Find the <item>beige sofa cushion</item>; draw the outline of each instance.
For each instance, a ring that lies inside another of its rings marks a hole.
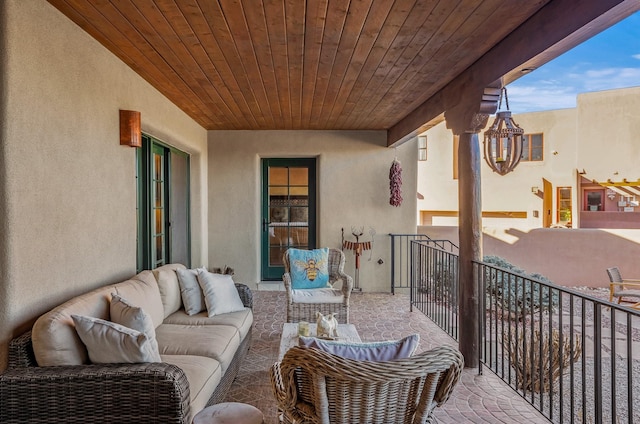
[[[246,337],[250,330],[253,323],[253,314],[251,309],[247,308],[241,311],[218,315],[209,318],[206,311],[190,316],[183,310],[176,311],[165,319],[164,324],[192,325],[196,326],[209,325],[226,325],[235,327],[239,331],[241,342]]]
[[[100,288],[76,297],[60,305],[49,312],[40,316],[35,323],[32,330],[33,351],[39,366],[78,365],[89,363],[88,353],[85,346],[76,331],[71,315],[73,314],[89,316],[109,320],[109,313],[111,294],[116,289],[113,285]]]
[[[159,289],[164,310],[164,317],[166,317],[182,308],[182,303],[179,285],[176,270],[181,269],[186,269],[185,265],[175,263],[177,264],[168,264],[157,268],[152,271],[156,279]]]
[[[170,324],[163,324],[156,328],[156,338],[158,342],[159,351],[161,355],[190,355],[203,356],[215,359],[221,364],[223,374],[227,370],[240,344],[240,336],[238,331],[234,326],[219,325],[199,326]]]
[[[191,417],[186,421],[190,423],[192,417],[207,406],[208,401],[221,380],[223,374],[220,364],[214,359],[200,356],[182,355],[161,355],[161,361],[175,365],[183,370],[189,383],[190,395]]]
[[[150,271],[143,271],[129,280],[116,284],[114,293],[127,300],[130,304],[141,308],[150,315],[155,327],[159,326],[164,321],[164,310],[158,285],[152,272]]]

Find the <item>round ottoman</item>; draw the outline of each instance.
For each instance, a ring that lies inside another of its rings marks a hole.
[[[193,424],[263,424],[264,417],[262,412],[254,406],[242,403],[231,402],[216,404],[208,407],[199,412],[193,419]]]

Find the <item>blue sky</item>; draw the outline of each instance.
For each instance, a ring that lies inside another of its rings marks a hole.
[[[576,107],[576,94],[588,92],[620,88],[640,86],[640,11],[627,18],[544,65],[507,86],[510,110],[515,114],[526,112]]]

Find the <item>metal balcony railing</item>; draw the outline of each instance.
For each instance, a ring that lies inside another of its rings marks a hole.
[[[488,368],[504,381],[553,423],[640,423],[640,311],[580,292],[480,261],[474,263],[474,274],[481,293],[478,322],[480,329],[480,372]],[[418,241],[411,243],[411,305],[423,312],[454,338],[458,339],[457,295],[458,291],[457,255]]]
[[[410,252],[410,246],[412,241],[421,241],[437,247],[443,250],[454,252],[458,252],[458,247],[449,240],[438,240],[432,239],[428,236],[423,234],[389,234],[391,241],[391,279],[390,290],[393,295],[396,289],[410,289],[410,281],[411,261],[409,256]]]

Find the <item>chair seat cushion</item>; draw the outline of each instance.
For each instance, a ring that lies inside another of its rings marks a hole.
[[[314,304],[331,303],[342,303],[344,300],[344,296],[341,290],[329,288],[323,288],[319,289],[292,289],[292,299],[293,303],[310,303]]]
[[[621,297],[635,297],[640,298],[640,290],[634,289],[627,289],[619,290],[621,289],[614,291],[614,296]]]

